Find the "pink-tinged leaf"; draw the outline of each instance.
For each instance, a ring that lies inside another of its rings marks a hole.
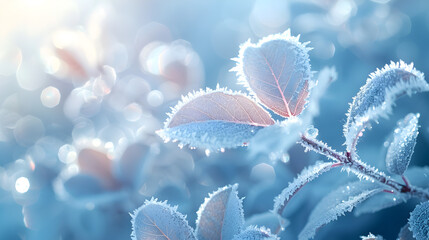
[[[165,141],[173,140],[178,140],[180,146],[187,145],[209,149],[213,149],[230,148],[240,146],[249,141],[261,128],[274,124],[274,122],[268,112],[250,98],[243,94],[218,88],[215,90],[208,89],[204,91],[195,92],[183,98],[173,110],[163,129],[157,132]]]
[[[238,184],[233,185],[220,188],[209,196],[201,206],[197,213],[198,217],[196,224],[196,237],[200,240],[216,240],[221,239],[230,240],[242,231],[244,224],[244,218],[242,206],[242,200],[238,196],[237,190]]]
[[[312,74],[310,67],[308,51],[311,50],[305,46],[309,43],[303,43],[299,42],[299,37],[290,36],[290,30],[281,34],[271,35],[260,40],[257,44],[253,44],[249,41],[241,45],[238,59],[233,59],[237,61],[237,66],[232,70],[237,72],[239,78],[239,82],[248,88],[251,93],[258,98],[261,103],[276,113],[284,117],[289,117],[299,115],[305,107],[309,90],[311,84]]]

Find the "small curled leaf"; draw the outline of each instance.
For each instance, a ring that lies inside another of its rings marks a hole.
[[[417,239],[418,240],[425,240],[429,239],[429,201],[420,204],[416,206],[416,208],[411,212],[409,220],[410,229],[413,233],[413,237]]]
[[[392,174],[402,175],[407,169],[414,151],[418,134],[418,124],[419,114],[414,114],[410,113],[402,120],[398,122],[398,127],[394,130],[393,135],[393,140],[388,148],[386,158],[386,166],[388,171]]]
[[[278,240],[279,238],[271,233],[270,230],[263,227],[259,228],[253,226],[249,226],[248,228],[239,234],[234,237],[233,240]]]
[[[167,239],[172,240],[196,240],[192,229],[188,224],[184,216],[177,211],[177,207],[172,207],[164,202],[160,202],[155,199],[151,199],[150,201],[146,200],[145,204],[135,211],[132,215],[132,226],[133,230],[132,235],[133,240],[163,240]]]
[[[219,189],[210,195],[201,206],[197,213],[198,217],[196,223],[196,235],[199,240],[216,240],[220,239],[229,240],[233,239],[233,237],[241,232],[244,225],[244,217],[242,207],[242,201],[238,196],[237,189],[238,185],[236,184],[231,186],[227,186]]]
[[[377,121],[380,116],[386,117],[391,111],[395,101],[399,97],[405,94],[411,95],[418,92],[429,91],[429,85],[424,78],[424,74],[418,71],[414,68],[412,63],[408,65],[402,61],[395,63],[393,62],[382,69],[371,74],[366,83],[354,98],[347,115],[347,121],[344,127],[344,133],[346,140],[347,150],[350,151],[356,144],[357,138],[364,129],[366,125],[370,120]]]
[[[309,43],[303,43],[299,42],[299,37],[291,36],[290,30],[280,34],[270,35],[260,40],[257,44],[252,44],[249,40],[240,47],[239,56],[236,60],[238,64],[232,70],[237,72],[239,78],[239,82],[248,88],[252,95],[256,96],[262,104],[281,116],[286,117],[296,116],[300,114],[304,108],[309,92],[310,82],[312,78],[312,73],[310,67],[308,51],[311,50],[305,46]]]
[[[241,146],[249,141],[258,131],[264,127],[275,124],[268,112],[247,96],[243,94],[225,90],[218,87],[216,90],[209,89],[191,94],[184,98],[173,110],[163,129],[156,132],[166,141],[173,140],[178,140],[181,146],[186,145],[214,150],[225,148],[231,148]]]

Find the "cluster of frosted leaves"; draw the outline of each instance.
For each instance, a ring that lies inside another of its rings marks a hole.
[[[316,84],[311,80],[313,74],[310,69],[307,43],[299,43],[299,37],[291,36],[289,30],[281,34],[271,35],[260,40],[257,44],[253,44],[249,41],[243,44],[240,48],[239,56],[236,60],[238,65],[233,69],[239,77],[239,82],[246,86],[251,93],[252,99],[240,93],[236,93],[222,89],[200,91],[183,98],[173,110],[163,129],[157,132],[166,141],[179,141],[179,146],[189,145],[191,147],[205,148],[209,150],[215,150],[247,145],[254,135],[262,129],[275,124],[268,113],[262,108],[261,104],[283,117],[292,118],[300,114],[306,106],[310,89]],[[288,142],[295,143],[299,130],[295,132]],[[266,131],[275,130],[284,126],[272,128]],[[292,144],[284,144],[282,150]],[[294,123],[301,121],[295,120]]]
[[[414,151],[418,134],[418,121],[420,114],[409,113],[403,120],[399,121],[396,128],[393,133],[393,139],[388,148],[386,156],[386,166],[388,171],[392,174],[402,175],[407,169]]]
[[[169,115],[169,120],[168,118],[163,129],[156,132],[166,141],[179,141],[179,146],[189,145],[191,147],[205,148],[211,150],[215,150],[240,146],[249,142],[252,137],[262,128],[274,124],[274,122],[268,112],[243,93],[233,92],[222,88],[218,88],[214,90],[208,89],[190,94],[182,99]]]
[[[313,210],[306,225],[297,238],[301,240],[312,239],[315,235],[317,230],[321,227],[343,215],[347,212],[351,212],[355,206],[366,199],[383,190],[380,186],[371,182],[363,181],[357,181],[341,187],[325,196]]]
[[[429,85],[425,80],[423,74],[415,69],[412,64],[407,64],[402,61],[395,63],[393,62],[382,69],[375,72],[371,73],[366,83],[360,90],[354,99],[347,114],[347,121],[344,127],[344,133],[346,140],[347,150],[350,151],[354,143],[369,122],[370,120],[377,121],[379,117],[387,117],[391,111],[395,101],[399,97],[405,94],[411,95],[418,92],[429,91]]]
[[[198,217],[196,223],[196,235],[199,240],[226,239],[225,240],[231,239],[242,231],[244,226],[244,217],[242,207],[242,200],[238,196],[237,189],[238,185],[236,184],[231,186],[227,186],[219,189],[213,193],[209,195],[201,206],[197,213]]]
[[[142,240],[146,239],[157,240],[163,240],[167,239],[176,240],[196,240],[193,230],[189,225],[185,217],[177,211],[177,207],[171,207],[165,202],[160,202],[155,199],[151,199],[150,201],[147,200],[143,206],[134,211],[132,215],[132,225],[133,229],[132,236],[133,240]]]
[[[289,29],[283,33],[268,36],[262,39],[256,44],[251,43],[250,40],[241,45],[238,58],[234,59],[237,63],[236,67],[231,70],[238,72],[239,82],[247,88],[251,94],[257,98],[259,102],[279,115],[285,117],[298,116],[302,111],[306,103],[312,79],[312,74],[310,66],[308,51],[311,49],[306,47],[308,43],[301,43],[298,37],[291,36]]]
[[[252,215],[250,218],[246,219],[246,226],[263,226],[267,228],[272,232],[279,233],[279,232],[284,230],[286,226],[290,225],[289,224],[289,221],[273,211],[269,211],[261,213]]]
[[[364,240],[383,240],[383,237],[379,235],[375,235],[371,233],[370,233],[366,236],[361,236],[361,239]]]
[[[413,237],[417,239],[418,240],[425,240],[429,239],[429,201],[420,204],[416,206],[416,208],[411,212],[410,217],[408,222],[410,226],[409,228],[412,232],[413,233]]]
[[[278,240],[279,238],[271,233],[270,230],[263,227],[259,228],[254,226],[250,226],[247,228],[242,232],[234,237],[233,240]]]
[[[274,199],[274,207],[273,212],[277,213],[280,215],[282,215],[283,210],[290,199],[292,197],[306,184],[316,178],[321,174],[328,171],[332,168],[333,162],[316,162],[316,164],[306,168],[291,182],[289,184],[281,193],[281,194]]]

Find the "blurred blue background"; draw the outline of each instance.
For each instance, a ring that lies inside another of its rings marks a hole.
[[[18,0],[14,1],[0,0],[0,239],[130,239],[131,226],[129,213],[153,196],[179,206],[178,210],[186,214],[191,226],[195,227],[196,212],[207,194],[226,184],[239,183],[239,195],[244,198],[244,209],[246,218],[273,208],[273,199],[302,168],[323,157],[304,152],[300,146],[293,147],[285,161],[273,162],[266,156],[250,157],[245,148],[205,155],[203,150],[179,149],[175,143],[164,144],[154,132],[162,127],[167,114],[182,95],[205,86],[213,88],[218,84],[236,90],[244,90],[237,84],[235,74],[228,71],[236,64],[230,58],[236,57],[240,44],[250,38],[254,42],[269,34],[282,32],[290,28],[293,35],[301,34],[301,41],[310,41],[312,71],[319,71],[325,66],[336,66],[338,77],[321,101],[321,110],[313,125],[319,129],[319,137],[338,150],[343,150],[342,127],[349,104],[369,74],[390,61],[414,62],[417,69],[429,75],[429,2],[425,0],[292,0],[170,1]],[[384,119],[363,137],[358,147],[360,156],[365,161],[384,170],[384,141],[398,120],[410,112],[421,112],[421,130],[411,165],[428,165],[429,147],[429,94],[420,94],[399,99],[390,120]],[[352,213],[321,229],[315,239],[356,239],[371,232],[394,240],[416,203],[411,202],[371,215],[354,217]],[[281,235],[282,239],[296,239],[314,205],[327,193],[355,178],[335,170],[304,187],[287,208],[286,214],[291,223]]]

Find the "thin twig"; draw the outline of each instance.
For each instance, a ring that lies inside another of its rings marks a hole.
[[[306,148],[328,157],[339,162],[343,163],[345,167],[349,168],[354,174],[366,177],[366,178],[371,179],[389,187],[395,190],[396,192],[408,194],[412,197],[418,198],[424,200],[429,200],[429,193],[423,189],[418,188],[408,184],[408,182],[405,184],[400,183],[390,178],[379,172],[375,169],[358,160],[354,159],[350,152],[341,153],[334,150],[329,147],[325,144],[317,140],[308,138],[302,134],[300,143]]]

